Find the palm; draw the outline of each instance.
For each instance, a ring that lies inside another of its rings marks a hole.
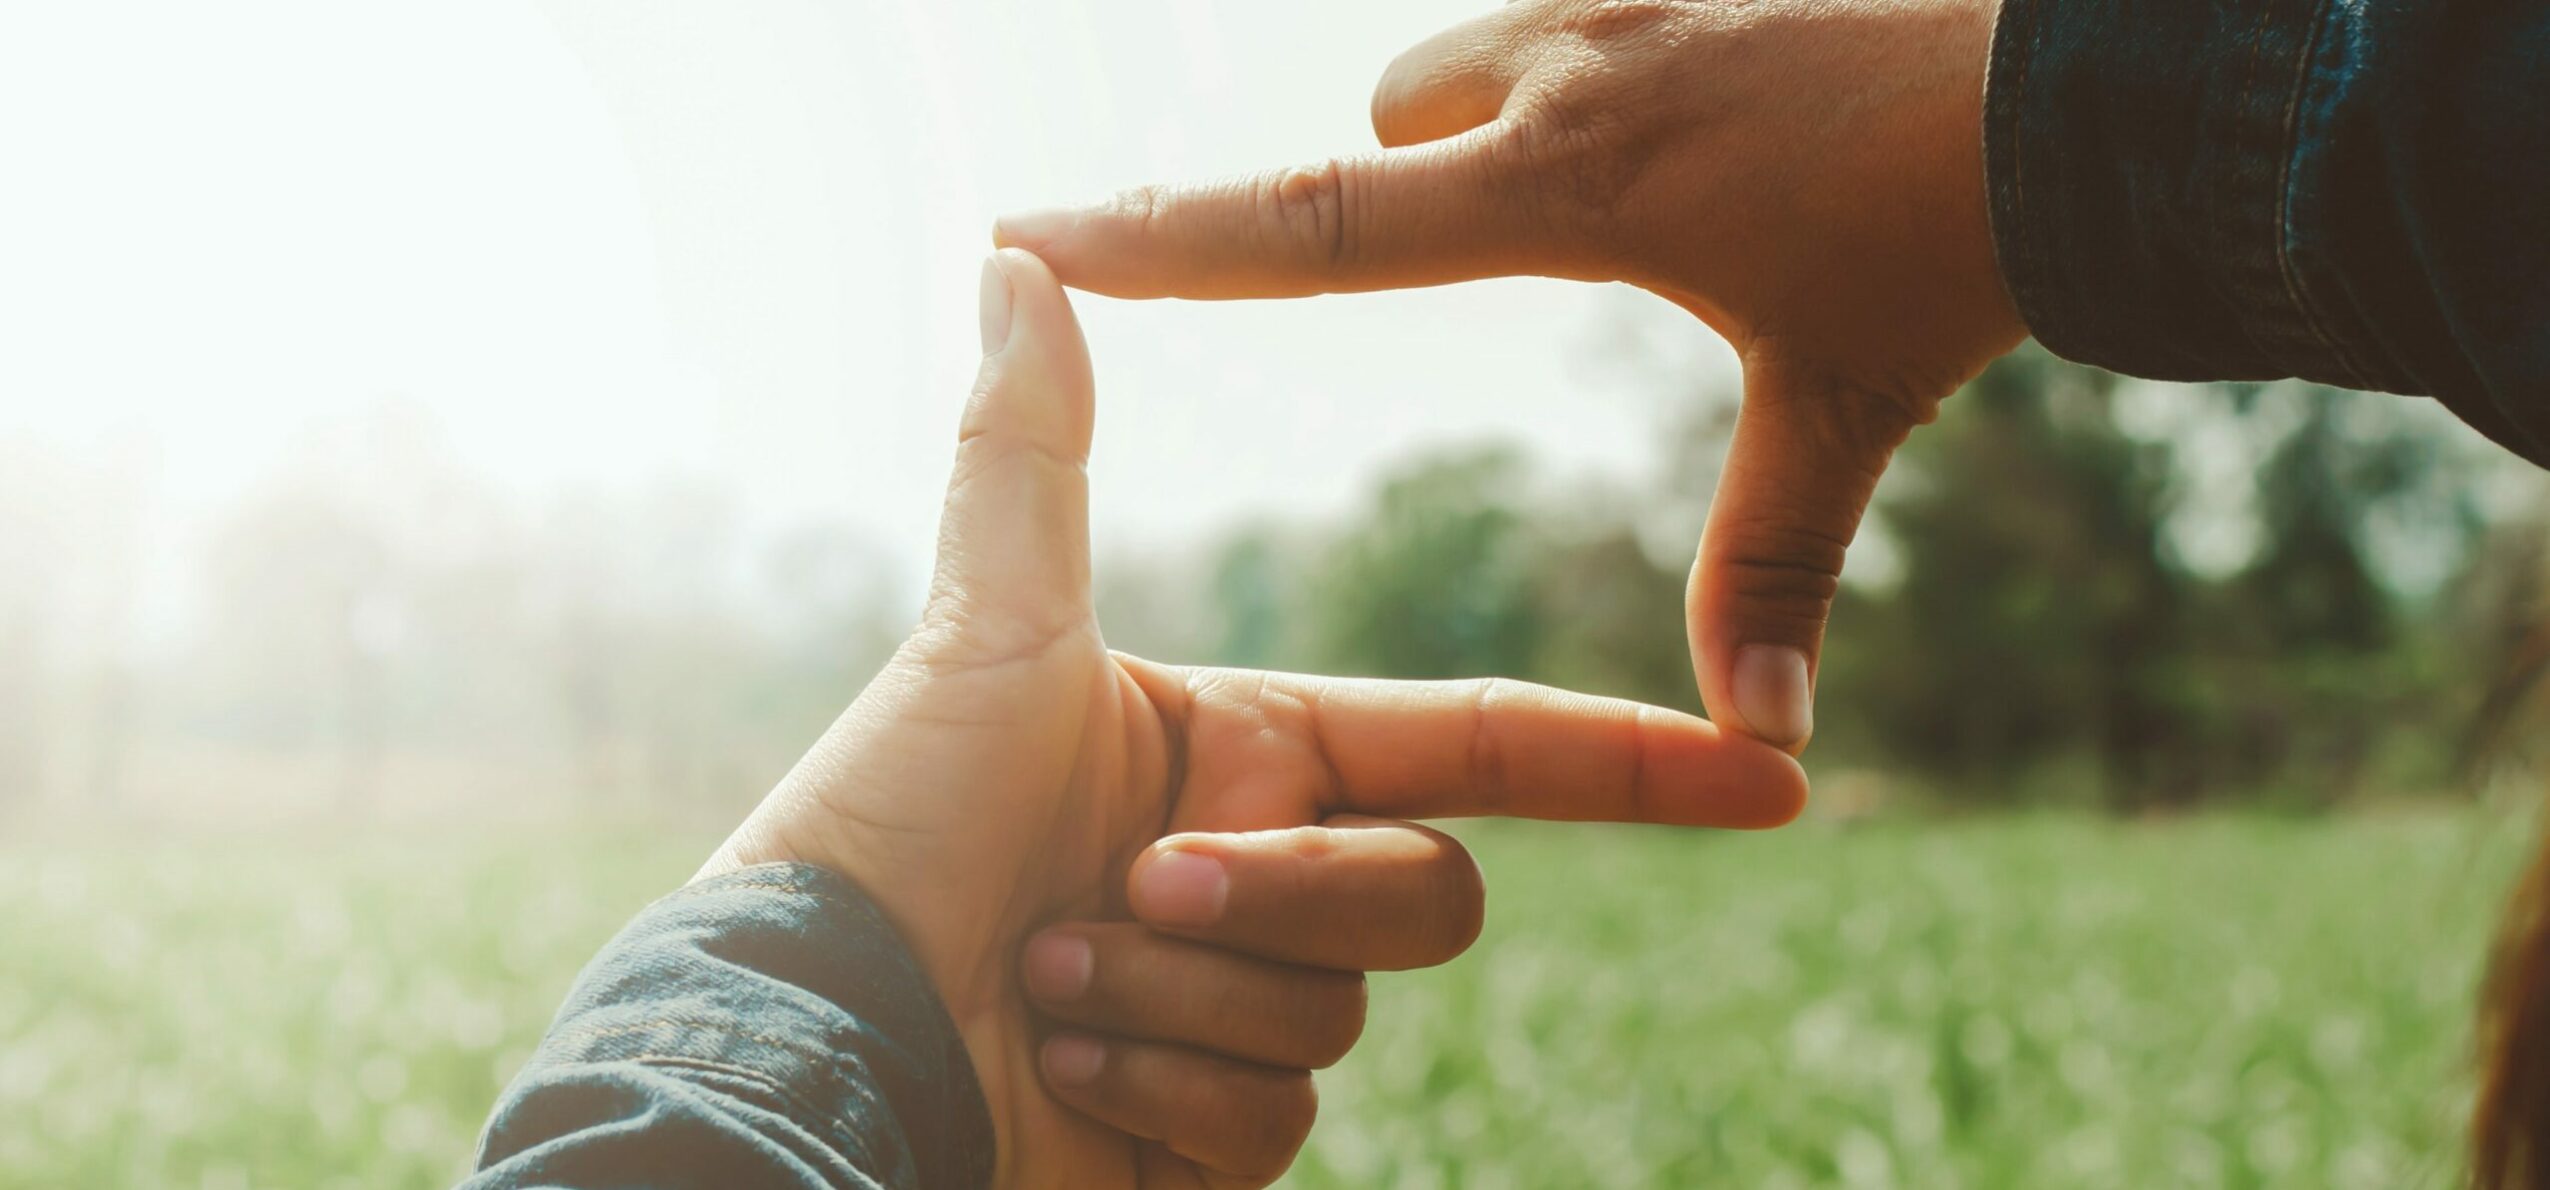
[[[1029,934],[1061,919],[1122,919],[1128,867],[1146,845],[1173,831],[1256,831],[1315,825],[1338,797],[1309,692],[1256,674],[1212,671],[1193,675],[1106,653],[1093,620],[1073,611],[1079,601],[1063,595],[1001,610],[1003,625],[1067,622],[1064,629],[1021,653],[975,652],[964,635],[938,644],[935,657],[897,662],[932,667],[928,682],[879,684],[912,694],[895,719],[928,728],[899,732],[881,762],[888,771],[928,775],[929,798],[906,786],[897,803],[927,805],[931,819],[906,821],[911,838],[945,842],[902,850],[896,859],[910,871],[1014,873],[915,908],[908,927],[972,1054],[1002,1138],[1002,1186],[1111,1184],[1153,1186],[1218,1185],[1230,1180],[1158,1144],[1109,1128],[1052,1099],[1041,1081],[1036,1055],[1041,1031],[1011,964]],[[871,747],[862,764],[879,768],[879,752]]]
[[[1059,919],[1121,918],[1124,871],[1138,851],[1162,832],[1169,795],[1162,725],[1125,672],[1103,650],[1093,624],[1057,638],[1033,656],[949,674],[928,687],[927,703],[945,703],[947,730],[914,740],[952,777],[939,804],[951,824],[970,819],[976,829],[932,838],[970,837],[975,851],[938,860],[989,873],[1018,873],[1008,888],[989,881],[967,898],[943,905],[920,947],[978,1070],[1002,1142],[999,1186],[1177,1184],[1158,1175],[1166,1150],[1099,1123],[1053,1100],[1042,1085],[1037,1058],[1040,1031],[1011,965],[1030,933]],[[1202,1181],[1201,1172],[1182,1161],[1169,1162],[1188,1184]]]
[[[897,886],[933,887],[933,895],[896,913],[959,1026],[1002,1138],[1000,1185],[1218,1185],[1225,1179],[1160,1145],[1105,1126],[1052,1099],[1041,1081],[1036,1054],[1042,1031],[1011,967],[1028,935],[1061,919],[1124,919],[1123,889],[1131,861],[1149,843],[1172,830],[1266,830],[1314,824],[1321,814],[1322,763],[1299,708],[1242,675],[1191,690],[1181,674],[1107,654],[1094,625],[1065,593],[996,611],[1001,626],[1062,623],[1060,632],[1025,632],[1023,652],[985,643],[986,630],[922,636],[931,644],[907,650],[799,771],[840,774],[855,753],[863,780],[830,793],[838,810],[915,842],[885,855],[845,857],[891,908]],[[1193,739],[1245,741],[1244,748],[1210,748],[1207,762],[1172,767],[1172,757]],[[1183,716],[1173,727],[1155,697],[1170,685]],[[987,873],[947,895],[947,873]],[[871,734],[863,725],[891,720],[897,731]],[[897,670],[927,670],[927,680],[901,681]]]

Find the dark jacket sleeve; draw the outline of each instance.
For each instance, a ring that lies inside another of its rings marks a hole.
[[[770,864],[695,883],[646,909],[584,970],[542,1043],[498,1104],[483,1138],[472,1188],[553,1187],[979,1187],[988,1182],[993,1153],[990,1121],[970,1061],[942,1005],[882,914],[852,884],[815,867]]]
[[[2003,0],[1990,67],[1985,136],[1993,223],[2004,274],[2033,333],[2058,356],[2165,380],[2299,377],[2336,385],[2434,396],[2495,441],[2550,466],[2550,4],[2539,0]]]

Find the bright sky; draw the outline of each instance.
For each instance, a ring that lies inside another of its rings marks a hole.
[[[256,0],[219,4],[85,1],[9,6],[0,37],[0,430],[75,456],[146,443],[162,520],[217,504],[269,471],[307,429],[388,398],[431,408],[466,463],[529,495],[678,471],[722,478],[763,525],[841,514],[916,561],[926,544],[974,349],[976,276],[994,214],[1147,181],[1206,176],[1368,145],[1368,87],[1393,54],[1487,0],[1303,0],[1285,6],[1138,0],[1069,4],[965,0],[452,0],[411,6]],[[1512,436],[1566,470],[1645,464],[1654,398],[1594,374],[1585,347],[1604,317],[1660,317],[1642,297],[1548,281],[1513,281],[1418,293],[1241,305],[1082,303],[1102,386],[1095,496],[1102,540],[1148,544],[1186,538],[1246,512],[1339,508],[1382,462],[1432,440]]]

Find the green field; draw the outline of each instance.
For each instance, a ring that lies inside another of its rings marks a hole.
[[[1292,1181],[1315,1186],[2445,1187],[2454,1178],[2476,961],[2525,829],[2506,819],[2467,814],[2304,821],[2223,818],[2140,825],[2065,818],[1803,827],[1750,837],[1510,826],[1468,830],[1491,882],[1490,930],[1474,953],[1447,970],[1378,978],[1366,1044],[1323,1081],[1323,1119]],[[436,1185],[462,1169],[482,1114],[590,950],[642,903],[686,875],[707,841],[670,834],[538,838],[517,828],[504,843],[448,835],[108,842],[51,836],[0,846],[0,1182],[27,1186],[276,1187]]]

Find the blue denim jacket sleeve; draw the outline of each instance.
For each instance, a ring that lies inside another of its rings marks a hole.
[[[502,1096],[485,1131],[470,1188],[607,1187],[971,1188],[988,1184],[993,1154],[993,1129],[967,1054],[939,1000],[881,912],[855,886],[821,869],[798,865],[764,865],[697,882],[646,909],[590,962],[529,1062]]]
[[[2550,4],[2540,0],[2002,0],[1989,72],[1985,140],[1993,223],[2003,271],[2030,330],[2054,353],[2119,371],[2167,379],[2305,378],[2348,387],[2432,395],[2497,442],[2550,466]]]

